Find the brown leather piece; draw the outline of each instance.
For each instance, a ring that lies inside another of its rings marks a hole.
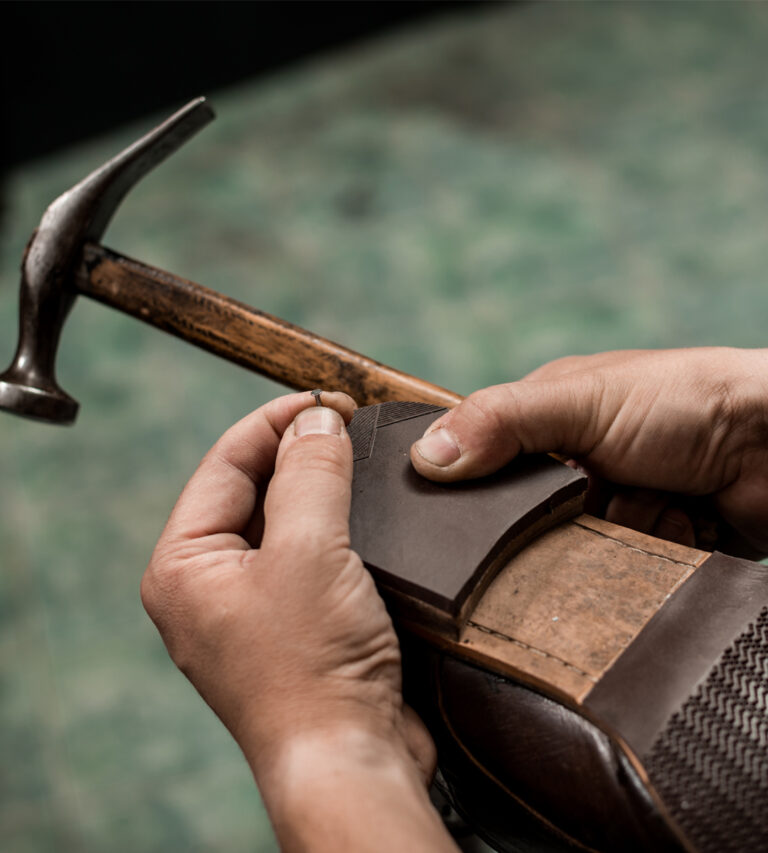
[[[682,853],[683,845],[665,821],[632,765],[606,734],[575,711],[521,685],[453,658],[432,656],[432,685],[423,690],[425,663],[421,657],[419,687],[406,680],[410,700],[424,717],[437,743],[440,768],[449,786],[455,806],[491,844],[503,851],[584,850],[669,853]],[[420,655],[407,646],[407,672],[412,672]]]
[[[412,404],[364,408],[352,423],[356,465],[352,515],[353,545],[371,569],[402,630],[407,699],[420,712],[437,742],[440,766],[456,806],[482,836],[503,852],[554,850],[651,851],[715,850],[680,834],[693,788],[677,782],[676,740],[672,747],[672,772],[654,770],[649,748],[717,667],[717,662],[768,602],[768,568],[746,561],[679,548],[585,517],[548,531],[511,559],[501,546],[505,566],[486,588],[500,541],[512,541],[519,550],[523,534],[534,535],[542,519],[550,525],[584,486],[576,474],[546,459],[523,459],[496,477],[460,486],[437,486],[418,477],[409,464],[409,448],[441,410]],[[462,630],[450,635],[432,614],[441,607]],[[724,827],[739,819],[739,804],[729,801],[722,808]],[[695,723],[687,734],[700,754],[711,754]],[[729,715],[718,733],[728,746],[733,736]]]
[[[410,447],[444,410],[405,403],[393,403],[359,409],[348,428],[356,451],[351,514],[351,544],[380,584],[409,596],[455,618],[470,594],[484,584],[512,543],[546,519],[559,520],[558,510],[571,503],[570,514],[578,512],[578,499],[586,487],[586,478],[547,456],[523,456],[492,476],[454,484],[436,484],[425,479],[414,471],[409,458]]]
[[[716,553],[698,568],[666,602],[585,698],[584,705],[599,718],[606,721],[640,758],[645,756],[673,714],[678,711],[707,676],[723,653],[768,604],[768,566]]]
[[[461,655],[497,673],[508,674],[534,686],[538,683],[548,695],[564,694],[578,705],[669,596],[711,554],[675,545],[584,515],[544,533],[511,558],[483,594],[461,632]]]
[[[609,851],[763,851],[768,829],[764,815],[766,719],[765,686],[768,603],[768,567],[716,553],[693,569],[615,662],[584,704],[553,699],[512,678],[490,672],[444,654],[434,653],[432,683],[424,675],[430,670],[412,652],[412,643],[403,647],[407,671],[421,665],[417,687],[429,685],[408,698],[424,717],[437,743],[440,766],[457,808],[481,834],[503,852],[582,849]]]

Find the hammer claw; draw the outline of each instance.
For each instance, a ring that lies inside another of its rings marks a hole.
[[[85,243],[99,240],[124,196],[146,173],[172,153],[215,116],[203,97],[188,104],[160,125],[93,172],[50,204],[29,243],[22,264],[19,344],[12,364],[0,377],[0,407],[15,413],[59,423],[71,423],[76,416],[78,404],[58,387],[55,376],[55,356],[62,324],[75,298],[74,273]]]

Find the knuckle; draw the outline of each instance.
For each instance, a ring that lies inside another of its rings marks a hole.
[[[688,367],[689,375],[689,386],[693,394],[690,417],[696,421],[706,421],[710,433],[725,438],[737,430],[744,419],[745,381],[738,362],[734,357],[735,352],[727,348],[722,348],[717,352],[718,364],[718,372],[713,374],[710,353],[703,351],[695,351]],[[702,410],[707,414],[705,419],[700,417]]]
[[[273,567],[278,566],[295,569],[301,566],[311,566],[321,561],[328,563],[347,553],[350,547],[350,541],[348,524],[330,525],[326,523],[322,526],[307,523],[301,530],[300,536],[286,530],[270,537],[262,549],[264,561]]]
[[[338,476],[343,475],[347,468],[347,461],[338,442],[330,442],[322,436],[308,436],[291,446],[286,453],[283,462],[283,470],[291,472],[300,471],[303,477],[308,477],[329,475]]]
[[[163,611],[167,609],[168,603],[178,597],[184,582],[184,572],[180,561],[164,557],[157,557],[153,556],[141,580],[140,587],[140,594],[142,603],[149,616],[155,621],[159,619]]]
[[[499,405],[497,405],[501,390],[508,386],[497,386],[474,392],[464,401],[463,418],[484,436],[496,437],[505,431],[506,425],[506,418],[502,416]],[[514,402],[514,394],[507,394],[504,403],[505,408],[509,407],[510,402]]]
[[[145,571],[140,584],[140,596],[144,609],[151,618],[158,608],[157,593],[154,574],[152,572],[150,566]]]
[[[580,369],[585,366],[585,359],[583,356],[571,355],[567,355],[551,361],[544,365],[542,369],[555,374],[568,373]]]
[[[513,384],[495,386],[477,391],[468,396],[452,413],[448,424],[465,456],[471,460],[472,470],[493,470],[500,466],[502,458],[514,453],[519,443],[516,412],[519,406]]]

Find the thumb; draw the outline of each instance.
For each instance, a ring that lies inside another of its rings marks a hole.
[[[315,558],[319,551],[349,546],[349,511],[351,496],[352,462],[351,443],[346,431],[343,417],[332,408],[315,407],[301,411],[283,435],[277,456],[274,473],[267,492],[264,508],[265,524],[262,548],[274,549]]]
[[[603,396],[600,380],[593,373],[547,380],[526,380],[494,386],[475,392],[432,424],[411,449],[411,460],[417,471],[429,479],[445,482],[483,476],[494,472],[521,453],[556,452],[574,456],[586,456],[600,438],[600,424],[606,422],[600,407]]]

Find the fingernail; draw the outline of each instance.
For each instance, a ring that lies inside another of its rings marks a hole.
[[[446,467],[458,460],[462,453],[453,435],[446,428],[441,428],[427,434],[415,444],[416,451],[429,463],[441,467]]]
[[[575,460],[571,458],[565,461],[565,465],[569,467],[579,473],[585,476],[588,476],[588,471],[579,463]]]
[[[294,433],[298,437],[314,434],[341,435],[344,425],[344,421],[340,414],[333,409],[324,407],[316,407],[303,410],[296,417],[294,421]]]

